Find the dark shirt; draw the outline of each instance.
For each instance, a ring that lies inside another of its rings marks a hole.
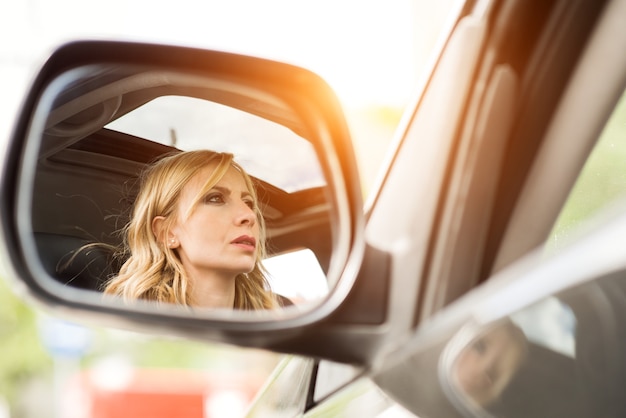
[[[293,306],[294,304],[290,299],[284,296],[277,294],[276,293],[276,298],[279,304],[279,306],[285,308],[283,307]]]

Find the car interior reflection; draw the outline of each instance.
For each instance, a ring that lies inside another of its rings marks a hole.
[[[254,165],[255,175],[248,176],[257,196],[258,218],[265,224],[266,250],[263,255],[269,258],[307,249],[319,273],[315,279],[325,281],[323,288],[328,289],[326,277],[333,252],[333,210],[319,162],[311,143],[295,132],[301,128],[295,115],[289,113],[289,109],[216,90],[211,79],[174,73],[156,75],[134,67],[83,67],[55,96],[39,146],[39,156],[33,184],[31,215],[33,235],[42,268],[56,281],[75,288],[102,292],[111,278],[117,276],[122,266],[128,259],[128,253],[118,251],[125,243],[123,235],[138,194],[141,175],[145,168],[164,156],[192,149],[209,149],[234,154],[228,148],[243,149],[244,160],[255,154],[265,163]],[[126,118],[126,126],[134,120],[136,132],[155,132],[145,127],[153,120],[167,119],[171,114],[169,107],[148,106],[158,98],[174,97],[192,107],[178,113],[173,126],[186,128],[172,130],[195,140],[193,144],[180,140],[167,145],[161,138],[147,138],[114,129],[116,121],[141,111],[141,118]],[[292,278],[298,276],[295,265],[289,271],[281,265],[282,275],[290,275],[292,292],[302,302],[319,301],[320,295],[306,296],[307,283],[297,289]],[[275,178],[290,179],[292,186],[268,182]],[[290,299],[281,297],[278,305],[283,305]],[[239,122],[255,120],[251,127]],[[280,138],[276,137],[277,125],[281,128]],[[238,151],[235,156],[239,164]]]
[[[509,319],[505,319],[493,326],[482,335],[477,338],[461,351],[453,367],[455,379],[461,392],[477,404],[484,407],[492,404],[498,400],[500,395],[520,368],[526,358],[528,349],[526,337],[520,328]]]
[[[495,400],[481,405],[491,416],[498,417],[517,418],[532,416],[565,416],[579,418],[591,416],[626,416],[626,403],[621,389],[626,386],[626,359],[623,354],[626,349],[626,329],[623,325],[623,319],[626,315],[626,275],[622,272],[617,272],[591,282],[574,287],[556,296],[558,300],[570,309],[575,317],[574,330],[575,345],[573,353],[568,354],[528,337],[526,358]],[[480,337],[460,354],[454,369],[458,376],[459,388],[473,401],[480,403],[475,394],[481,382],[476,376],[470,385],[464,384],[459,369],[466,366],[467,354],[478,349],[482,343]],[[549,320],[547,311],[536,317],[534,325],[538,327],[545,326]],[[470,373],[466,372],[462,375],[468,377]],[[534,305],[525,310],[535,309]]]

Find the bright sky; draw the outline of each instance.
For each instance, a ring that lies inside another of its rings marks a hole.
[[[36,48],[45,43],[51,48],[63,40],[84,37],[131,38],[153,42],[178,43],[210,48],[226,49],[261,55],[302,64],[328,77],[343,95],[356,99],[384,96],[388,99],[404,99],[407,81],[415,77],[415,71],[435,40],[434,34],[449,8],[450,1],[406,0],[375,1],[371,0],[312,0],[304,1],[282,0],[233,0],[227,1],[195,0],[176,0],[176,10],[170,1],[140,0],[133,1],[115,0],[100,2],[77,0],[31,0],[3,6],[15,9],[18,18],[9,20],[2,30],[10,32],[1,39],[22,39],[28,47]],[[368,85],[366,81],[378,81]]]
[[[421,69],[435,44],[439,30],[454,0],[433,1],[427,0],[299,0],[219,0],[182,0],[170,1],[148,0],[109,0],[105,2],[89,0],[28,0],[24,1],[4,1],[0,7],[0,85],[0,109],[3,115],[13,114],[37,68],[54,47],[66,41],[83,38],[118,39],[189,45],[258,55],[298,64],[319,73],[332,85],[347,108],[369,104],[404,105],[410,97]],[[0,120],[0,135],[6,138],[12,117]]]

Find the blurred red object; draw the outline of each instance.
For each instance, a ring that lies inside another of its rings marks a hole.
[[[124,379],[122,383],[118,382],[114,385],[105,385],[92,377],[88,371],[80,373],[69,386],[64,404],[63,418],[140,418],[144,417],[157,418],[216,418],[238,416],[247,408],[263,383],[263,379],[246,374],[220,373],[202,373],[188,370],[172,369],[136,369]]]

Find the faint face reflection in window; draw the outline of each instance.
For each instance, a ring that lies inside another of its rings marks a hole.
[[[454,365],[454,376],[460,390],[480,406],[487,406],[497,399],[512,379],[526,357],[527,351],[527,341],[522,331],[508,319],[474,340],[462,350]]]

